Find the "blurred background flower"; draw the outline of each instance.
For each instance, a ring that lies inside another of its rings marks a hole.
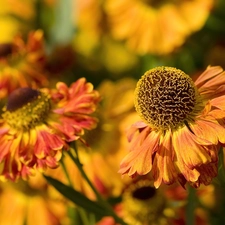
[[[2,43],[7,43],[13,41],[14,36],[18,34],[18,33],[25,34],[31,29],[34,29],[34,21],[36,12],[35,9],[35,0],[26,0],[22,1],[10,0],[1,0],[0,19],[0,30],[1,34],[0,41]]]
[[[129,48],[130,48],[142,55],[147,53],[158,54],[167,54],[173,52],[176,48],[181,46],[189,35],[203,27],[209,15],[213,5],[213,0],[200,0],[188,1],[184,0],[178,1],[165,1],[161,0],[159,1],[131,0],[133,1],[125,0],[122,1],[118,0],[106,0],[106,11],[110,25],[110,30],[115,38],[121,40],[125,40]]]
[[[44,179],[41,174],[37,174],[28,181],[30,182],[21,181],[17,183],[8,182],[6,183],[1,183],[0,204],[2,208],[0,219],[0,224],[10,225],[14,224],[19,225],[37,225],[41,224],[52,225],[64,225],[69,224],[69,219],[67,215],[67,208],[66,201],[60,195],[55,192],[53,192]]]
[[[25,43],[21,36],[16,36],[12,42],[4,43],[0,45],[1,56],[0,57],[0,83],[1,93],[0,97],[3,98],[10,94],[14,90],[20,87],[31,87],[35,88],[48,85],[47,71],[44,71],[45,63],[45,58],[44,39],[42,30],[38,30],[28,33],[27,43]]]

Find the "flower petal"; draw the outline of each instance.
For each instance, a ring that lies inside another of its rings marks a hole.
[[[178,162],[183,163],[189,168],[192,169],[205,163],[211,162],[211,158],[210,157],[201,144],[207,143],[208,144],[204,139],[197,138],[196,136],[189,131],[187,127],[185,127],[173,133],[173,139],[172,139],[175,152],[176,152],[177,160]],[[200,144],[199,141],[203,142]]]
[[[195,121],[195,124],[190,124],[190,127],[196,136],[201,138],[207,140],[213,144],[217,145],[218,143],[218,141],[222,143],[225,143],[225,127],[224,129],[221,125],[220,126],[216,120],[212,120],[200,119]]]
[[[210,101],[211,105],[216,107],[222,110],[225,110],[225,95],[218,97],[213,99]]]
[[[225,82],[225,77],[223,73],[224,79],[223,81],[222,81],[218,79],[217,80],[217,76],[221,74],[223,71],[222,67],[218,66],[209,67],[211,66],[209,66],[198,78],[195,82],[195,86],[196,85],[198,89],[205,87],[209,87],[209,86],[217,84],[215,83],[220,83],[224,84]]]
[[[163,182],[166,184],[170,184],[174,183],[177,177],[177,172],[175,168],[173,160],[174,158],[174,152],[173,148],[171,144],[171,131],[168,131],[162,139],[161,143],[154,157],[153,165],[152,169],[152,173],[155,181],[154,185],[157,189],[161,184]]]
[[[148,132],[148,129],[144,129],[139,135],[137,138],[141,141],[139,141],[139,145],[134,146],[132,145],[135,149],[131,149],[130,151],[121,162],[120,167],[119,173],[126,174],[130,176],[137,174],[142,175],[146,174],[151,171],[152,167],[152,155],[157,149],[159,141],[159,134],[153,131],[147,136],[146,136],[146,132]],[[142,137],[143,135],[145,138],[142,143]],[[134,138],[135,143],[137,142]]]

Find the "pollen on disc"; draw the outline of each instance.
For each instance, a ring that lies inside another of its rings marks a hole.
[[[146,72],[141,78],[138,82],[135,92],[135,106],[137,111],[141,117],[148,123],[154,127],[157,127],[164,130],[176,127],[180,122],[184,120],[193,109],[195,105],[196,101],[196,89],[192,80],[189,76],[182,71],[178,69],[170,67],[157,67],[153,69]]]

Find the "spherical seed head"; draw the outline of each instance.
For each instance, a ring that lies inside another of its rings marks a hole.
[[[135,92],[135,99],[134,101],[135,107],[140,117],[148,124],[154,128],[161,130],[175,129],[179,126],[184,123],[185,120],[193,110],[196,104],[197,90],[191,78],[181,70],[171,67],[157,67],[150,70],[145,73],[138,82]]]

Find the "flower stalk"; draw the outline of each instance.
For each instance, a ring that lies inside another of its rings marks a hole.
[[[73,161],[76,165],[80,172],[82,176],[86,181],[93,191],[95,193],[98,203],[105,208],[108,214],[109,215],[113,217],[115,221],[122,225],[127,225],[121,218],[117,216],[117,215],[109,204],[101,195],[94,186],[88,177],[83,169],[83,166],[78,157],[78,152],[75,145],[75,150],[76,156],[73,155],[71,150],[67,152],[69,156]]]

